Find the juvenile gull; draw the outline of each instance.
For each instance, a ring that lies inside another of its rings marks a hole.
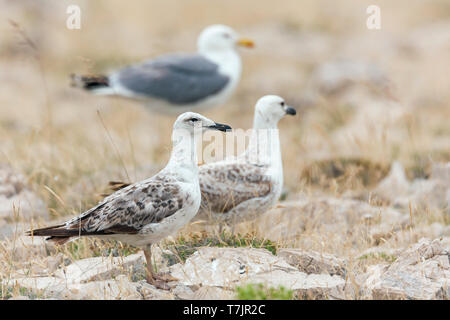
[[[283,183],[283,174],[281,153],[277,125],[279,121],[286,115],[296,115],[295,109],[286,105],[282,97],[271,95],[260,98],[255,107],[254,123],[247,151],[237,157],[199,166],[199,177],[202,200],[199,211],[194,220],[205,220],[210,223],[229,224],[233,227],[237,223],[255,218],[275,205],[281,194]],[[109,182],[112,189],[117,190],[128,185],[122,182]]]
[[[129,66],[115,71],[108,75],[84,76],[72,75],[73,85],[97,94],[106,95],[115,95],[140,100],[150,109],[165,113],[179,113],[196,108],[205,108],[223,104],[233,92],[236,87],[241,75],[241,59],[236,50],[237,46],[253,47],[253,41],[241,38],[232,28],[222,25],[212,25],[203,30],[197,41],[197,53],[189,54],[167,54],[145,62]]]
[[[194,134],[197,130],[213,129],[223,131],[231,129],[228,125],[219,124],[197,113],[188,112],[179,116],[174,124],[172,136],[173,147],[170,159],[166,167],[153,177],[130,185],[108,196],[96,206],[76,217],[62,224],[40,229],[28,231],[26,235],[41,236],[49,236],[49,240],[62,244],[74,238],[82,236],[93,236],[108,239],[118,240],[137,247],[143,248],[147,264],[147,281],[155,286],[164,287],[163,277],[156,275],[153,270],[151,262],[151,244],[155,243],[175,232],[191,220],[199,209],[201,195],[199,186],[197,158]]]
[[[211,222],[232,224],[233,228],[236,223],[253,219],[265,212],[277,203],[281,193],[283,184],[283,176],[282,161],[277,124],[286,114],[296,115],[295,109],[286,105],[284,99],[278,96],[270,95],[260,98],[255,107],[254,122],[247,150],[237,157],[203,165],[199,169],[199,176],[202,199],[200,209],[195,219],[206,219]]]

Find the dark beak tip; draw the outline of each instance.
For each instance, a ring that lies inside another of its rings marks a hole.
[[[286,113],[293,116],[296,115],[296,110],[294,108],[290,107],[289,107],[286,109]]]
[[[218,130],[224,132],[230,131],[233,129],[229,126],[224,124],[217,123],[214,125],[210,127],[213,129]]]

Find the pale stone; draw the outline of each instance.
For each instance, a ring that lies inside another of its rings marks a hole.
[[[257,273],[268,272],[275,269],[286,269],[292,271],[298,271],[282,259],[273,255],[268,251],[264,249],[242,248],[226,248],[204,247],[197,251],[183,264],[177,264],[170,267],[171,275],[176,278],[180,279],[180,282],[186,285],[223,286],[233,286],[235,282],[249,277]]]
[[[27,262],[22,262],[23,268],[16,271],[14,271],[14,276],[24,277],[49,276],[53,276],[55,272],[64,261],[64,256],[62,253],[58,253],[58,254],[54,256],[50,256],[40,259],[37,258],[31,261]]]
[[[299,294],[306,295],[314,294],[323,298],[333,298],[342,297],[345,284],[345,280],[338,276],[322,275],[308,275],[298,270],[279,257],[273,255],[268,251],[264,249],[240,248],[217,248],[205,247],[200,249],[189,258],[184,265],[178,264],[170,267],[171,275],[180,279],[180,283],[190,286],[210,286],[233,290],[236,286],[251,283],[260,283],[274,287],[283,286],[287,289],[293,290]]]
[[[106,280],[121,274],[132,274],[137,272],[145,275],[145,271],[143,271],[144,263],[145,260],[142,252],[128,256],[126,257],[97,257],[84,259],[76,261],[64,268],[60,269],[56,272],[56,275],[62,278],[67,279],[68,283],[85,283],[91,281]]]
[[[66,296],[66,298],[83,300],[90,299],[115,300],[141,300],[143,297],[138,291],[135,284],[129,281],[126,276],[121,275],[114,279],[100,281],[96,281],[85,283],[71,284],[67,287],[69,292]]]
[[[423,238],[416,244],[407,249],[399,256],[395,262],[389,265],[379,265],[371,266],[368,270],[368,276],[365,282],[365,287],[371,294],[374,299],[447,299],[450,295],[450,278],[449,251],[443,247],[441,240],[437,239],[433,241]]]
[[[133,284],[135,285],[137,290],[145,300],[171,300],[175,299],[175,297],[173,293],[169,291],[165,290],[162,290],[158,289],[152,285],[148,284],[145,280],[142,280],[137,283]]]
[[[277,255],[282,258],[286,260],[289,264],[295,267],[300,271],[310,274],[312,273],[315,274],[326,273],[332,275],[338,275],[345,276],[345,267],[346,263],[344,259],[341,259],[329,254],[312,251],[306,251],[299,249],[291,248],[293,249],[280,249]]]
[[[187,297],[185,295],[184,299],[193,300],[230,300],[235,299],[236,295],[236,294],[233,290],[229,290],[222,288],[218,287],[206,286],[202,286],[191,295]]]
[[[30,298],[26,296],[19,295],[19,296],[12,297],[7,300],[30,300]]]
[[[171,291],[177,299],[190,300],[194,294],[194,290],[192,289],[199,289],[194,287],[196,286],[188,286],[181,284],[177,283],[177,285],[173,287]]]

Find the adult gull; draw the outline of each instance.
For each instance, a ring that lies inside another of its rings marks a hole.
[[[236,46],[253,47],[253,43],[250,39],[240,38],[236,31],[226,25],[212,25],[203,30],[197,41],[197,53],[187,54],[176,53],[164,55],[144,62],[119,69],[107,75],[82,76],[72,75],[73,85],[79,87],[96,94],[105,95],[114,95],[138,100],[144,103],[148,108],[164,113],[178,114],[185,111],[210,107],[223,104],[235,90],[241,75],[241,60]]]
[[[151,261],[151,245],[174,233],[192,219],[199,209],[201,196],[199,185],[196,145],[194,134],[198,130],[212,129],[225,131],[232,128],[226,125],[219,124],[197,113],[188,112],[179,116],[174,123],[172,137],[173,147],[170,159],[165,168],[151,178],[132,184],[111,194],[97,205],[76,217],[58,225],[28,231],[26,235],[39,236],[50,236],[46,239],[62,244],[82,236],[93,236],[105,239],[117,240],[143,249],[147,264],[147,281],[156,286],[165,287],[164,277],[155,274]]]

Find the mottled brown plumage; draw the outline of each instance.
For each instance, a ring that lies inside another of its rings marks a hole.
[[[196,129],[204,130],[209,129],[225,131],[230,129],[228,125],[219,124],[197,113],[187,112],[179,116],[174,124],[172,135],[173,147],[170,160],[164,169],[151,178],[126,186],[108,196],[96,206],[76,217],[62,224],[44,228],[28,231],[26,235],[43,236],[49,236],[49,240],[62,244],[73,238],[81,236],[93,236],[116,240],[138,247],[143,248],[147,264],[147,282],[160,287],[167,287],[164,283],[165,279],[155,274],[151,260],[151,245],[174,233],[189,222],[195,215],[200,207],[201,197],[198,178],[198,169],[194,133]]]
[[[226,213],[243,202],[253,198],[263,197],[269,194],[271,189],[271,177],[266,175],[267,166],[245,163],[223,163],[219,167],[211,168],[207,165],[200,168],[199,175],[200,186],[202,197],[201,210],[207,210],[218,213]]]
[[[38,236],[51,236],[50,240],[62,242],[63,238],[68,238],[76,236],[110,235],[113,234],[136,234],[140,232],[142,228],[151,223],[158,223],[163,219],[169,217],[179,210],[183,205],[183,200],[178,197],[180,192],[179,187],[176,182],[166,178],[162,179],[156,176],[150,180],[147,180],[125,187],[105,198],[103,201],[93,208],[63,224],[31,231],[29,233]]]

